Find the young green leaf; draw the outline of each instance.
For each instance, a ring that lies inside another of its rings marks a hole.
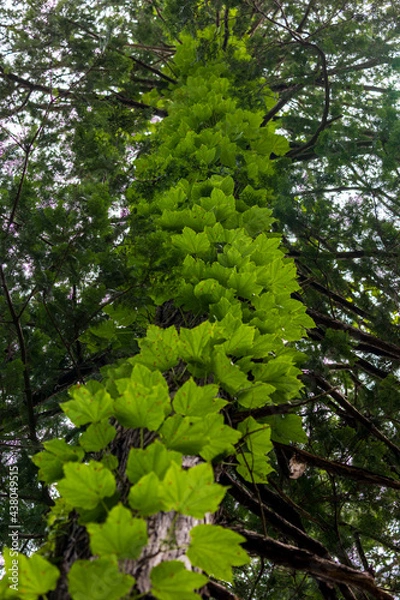
[[[267,475],[274,470],[270,464],[269,459],[265,456],[252,454],[251,452],[241,452],[237,454],[237,458],[239,465],[237,468],[237,472],[247,481],[254,483],[267,483],[268,479]]]
[[[126,474],[130,482],[135,484],[145,475],[153,473],[161,480],[165,475],[172,461],[181,466],[182,460],[182,454],[172,450],[168,450],[158,439],[145,449],[131,448],[129,454],[127,463]]]
[[[32,459],[35,465],[39,467],[39,478],[46,483],[49,484],[62,479],[64,475],[63,470],[63,465],[67,462],[80,462],[84,456],[84,452],[82,448],[71,446],[61,439],[53,439],[43,443],[45,450],[34,455]]]
[[[121,424],[126,427],[133,428],[146,428],[151,431],[156,431],[163,422],[170,407],[170,401],[166,386],[157,385],[151,388],[143,386],[132,380],[126,382],[124,393],[115,400],[115,415]]]
[[[207,253],[210,248],[210,243],[207,235],[205,232],[197,233],[188,227],[184,227],[182,234],[172,236],[171,241],[174,246],[181,249],[185,254],[200,255]]]
[[[79,440],[79,443],[86,452],[97,452],[105,448],[115,437],[116,433],[116,429],[105,419],[103,421],[91,424],[88,428],[81,436]]]
[[[227,392],[234,395],[242,389],[249,387],[249,382],[246,375],[241,371],[239,367],[233,364],[231,360],[227,357],[224,349],[220,347],[216,347],[213,351],[212,356],[212,363],[216,379]]]
[[[240,405],[244,407],[249,409],[253,409],[261,407],[272,403],[270,396],[275,390],[275,386],[265,383],[257,382],[255,383],[248,386],[250,387],[239,392],[238,397],[238,401]]]
[[[241,433],[238,431],[225,424],[223,415],[217,414],[209,414],[204,419],[204,428],[208,443],[200,450],[199,454],[207,461],[211,461],[218,457],[228,454],[233,454],[235,451],[234,446],[241,437]]]
[[[101,500],[114,494],[116,487],[116,483],[113,474],[101,464],[95,461],[90,461],[89,464],[81,464],[67,463],[64,467],[65,478],[58,483],[58,487],[59,491],[72,506],[88,509],[94,509]]]
[[[4,551],[5,569],[8,574],[12,573],[12,566],[17,560],[18,570],[17,584],[18,590],[16,596],[6,593],[5,598],[9,598],[16,597],[22,600],[36,600],[41,596],[46,594],[50,591],[55,589],[60,573],[58,569],[44,558],[38,554],[27,557],[20,553],[16,556],[15,552],[5,548]],[[7,575],[5,578],[9,584],[11,575]]]
[[[68,417],[77,427],[85,424],[98,422],[113,415],[113,401],[111,397],[104,388],[99,389],[93,394],[88,387],[79,386],[74,388],[71,393],[73,400],[61,404],[61,408]]]
[[[155,473],[151,472],[140,479],[130,490],[128,498],[129,503],[132,508],[137,511],[140,516],[145,517],[152,515],[164,510],[166,508],[162,490],[161,482]]]
[[[251,415],[238,425],[238,429],[242,433],[243,439],[251,453],[255,455],[259,455],[263,456],[268,453],[273,449],[273,445],[271,441],[271,429],[269,425],[258,423]]]
[[[202,587],[207,583],[207,577],[199,573],[187,570],[182,562],[178,561],[165,561],[153,568],[150,575],[152,586],[150,591],[153,596],[159,600],[200,600],[198,595],[193,591]]]
[[[108,556],[109,557],[100,558],[93,560],[78,560],[74,562],[68,574],[68,590],[73,600],[118,600],[128,594],[136,580],[132,576],[121,573],[118,568],[118,564],[116,558]]]
[[[218,484],[214,483],[214,475],[212,467],[206,463],[195,466],[186,471],[176,465],[176,463],[172,463],[162,483],[161,493],[167,507],[171,510],[200,519],[204,517],[207,512],[215,512],[223,498],[226,492],[226,488]]]
[[[133,518],[130,510],[126,508],[121,504],[117,504],[110,512],[105,523],[101,524],[91,523],[87,525],[87,529],[90,535],[90,546],[93,553],[100,556],[114,554],[119,559],[137,559],[140,555],[142,548],[147,544],[147,527],[146,522],[142,519]]]
[[[185,417],[177,414],[166,419],[159,432],[162,440],[169,449],[176,450],[184,454],[197,455],[208,442],[204,425],[204,420],[200,417]]]
[[[214,335],[216,328],[216,324],[205,320],[205,322],[192,329],[181,328],[180,333],[180,357],[186,361],[200,361],[204,360],[205,355],[208,354],[210,347],[210,342]]]
[[[134,359],[135,363],[144,365],[151,369],[158,369],[161,371],[165,371],[176,365],[178,361],[178,335],[175,327],[170,327],[166,329],[162,329],[154,325],[149,325],[146,337],[142,339],[139,343],[141,351]]]
[[[187,554],[192,564],[197,567],[203,570],[208,574],[215,577],[229,582],[233,581],[232,566],[241,566],[249,563],[250,559],[246,552],[240,545],[245,541],[244,537],[228,529],[215,525],[203,524],[193,527],[190,532],[191,540]]]
[[[285,415],[274,415],[263,419],[263,422],[268,423],[271,428],[271,439],[274,441],[285,444],[294,442],[297,443],[307,443],[308,438],[302,426],[302,421],[300,415],[290,414]]]
[[[218,392],[218,386],[212,385],[198,386],[191,377],[176,393],[173,402],[173,407],[176,413],[187,416],[194,416],[203,417],[208,414],[213,413],[218,413],[228,402],[216,397]]]

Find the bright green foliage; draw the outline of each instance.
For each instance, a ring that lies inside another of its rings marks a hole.
[[[104,524],[89,524],[87,528],[90,535],[90,541],[92,552],[98,556],[115,555],[120,559],[127,558],[138,558],[143,547],[147,542],[147,528],[145,520],[132,518],[131,512],[120,504],[111,510]]]
[[[68,417],[75,425],[80,426],[89,423],[97,423],[112,415],[112,400],[110,396],[98,382],[90,381],[86,387],[77,387],[71,393],[73,400],[62,404],[62,409]]]
[[[65,478],[61,480],[58,486],[59,491],[72,506],[91,509],[96,507],[103,498],[113,495],[115,490],[115,481],[113,476],[107,468],[95,461],[91,461],[87,464],[66,463],[64,467]]]
[[[250,482],[265,482],[272,469],[267,455],[272,449],[273,424],[246,417],[236,428],[230,419],[242,409],[287,402],[296,397],[300,389],[297,351],[287,342],[299,339],[312,323],[301,304],[290,297],[299,287],[293,262],[285,258],[276,236],[269,231],[274,220],[267,201],[273,196],[267,184],[274,170],[270,154],[284,154],[288,143],[276,133],[274,123],[260,129],[263,112],[241,107],[222,50],[216,49],[206,63],[193,59],[200,42],[183,33],[174,60],[174,75],[180,83],[158,99],[154,94],[148,100],[168,106],[168,114],[150,138],[151,151],[135,161],[135,181],[128,193],[139,228],[124,249],[149,271],[155,304],[172,303],[184,321],[179,328],[150,325],[138,343],[140,351],[125,363],[104,370],[103,382],[92,381],[71,391],[72,399],[61,406],[75,426],[88,426],[78,439],[79,446],[54,441],[35,458],[45,482],[57,481],[57,489],[70,507],[79,511],[89,534],[91,551],[101,557],[92,562],[76,561],[69,574],[71,598],[121,598],[133,582],[117,572],[117,558],[137,558],[146,542],[145,519],[164,510],[201,520],[218,509],[228,489],[214,481],[213,464],[230,457],[240,475]],[[232,580],[232,567],[248,563],[247,554],[240,548],[241,536],[212,524],[194,528],[188,555],[194,564],[214,576]],[[112,464],[81,453],[112,450],[116,429],[108,421],[111,416],[123,427],[139,431],[141,448],[131,448],[125,473],[131,484],[125,505],[119,504]],[[151,593],[160,600],[197,598],[193,590],[204,584],[206,577],[187,571],[181,562],[168,562],[153,568]],[[112,320],[94,328],[93,334],[108,339],[115,330]],[[204,40],[219,39],[219,32],[211,26],[200,34]],[[190,468],[182,467],[182,455],[198,457]],[[161,179],[157,187],[148,182],[157,170]],[[153,432],[155,440],[145,444],[143,435]],[[117,309],[108,313],[118,321]],[[146,255],[151,241],[152,260]],[[242,60],[249,58],[241,45]]]
[[[205,463],[196,466],[186,471],[178,467],[176,463],[172,463],[163,481],[161,492],[167,508],[183,514],[189,515],[200,519],[204,517],[206,513],[214,513],[220,504],[225,494],[226,490],[221,486],[214,482],[214,476],[212,468],[209,464]]]
[[[146,517],[167,509],[166,505],[162,495],[162,486],[160,480],[154,472],[150,472],[150,473],[142,477],[130,490],[128,498],[129,504],[139,516]]]
[[[81,435],[79,442],[83,449],[87,452],[99,451],[103,449],[115,438],[116,432],[115,428],[109,423],[108,419],[105,419],[97,423],[90,424],[86,431]]]
[[[12,566],[15,561],[18,563],[16,588],[0,587],[1,597],[6,599],[19,598],[23,598],[27,600],[36,600],[41,595],[45,594],[50,590],[54,589],[59,575],[58,569],[41,556],[37,554],[29,558],[14,551],[6,550],[4,554],[6,573],[12,573]],[[6,577],[1,581],[8,583]]]
[[[182,563],[178,561],[168,561],[157,566],[151,571],[152,590],[152,594],[160,600],[197,600],[199,596],[192,591],[201,587],[208,581],[205,576],[198,573],[187,571]]]
[[[383,588],[399,593],[397,513],[399,440],[397,371],[400,356],[398,304],[399,0],[389,2],[282,0],[207,2],[196,0],[97,0],[93,3],[25,1],[1,4],[0,109],[1,319],[0,352],[2,487],[6,489],[8,465],[17,458],[20,469],[20,519],[31,536],[44,531],[41,507],[50,502],[45,486],[33,484],[36,469],[29,459],[50,437],[61,437],[34,457],[40,479],[48,484],[63,480],[65,463],[78,466],[96,459],[122,488],[88,511],[58,498],[48,518],[52,531],[42,554],[60,565],[59,535],[76,517],[86,527],[101,526],[121,500],[133,516],[153,516],[165,507],[162,484],[172,463],[179,466],[186,451],[211,464],[232,483],[224,499],[231,526],[241,525],[310,551],[309,539],[299,536],[302,527],[334,558],[337,577],[350,566],[372,573]],[[265,561],[254,558],[235,580],[238,597],[309,600],[370,595],[345,584],[323,590],[320,578],[298,573],[293,551],[284,556],[271,552]],[[307,440],[301,421],[307,426],[309,468],[296,482],[288,478],[287,461]],[[59,412],[71,384],[99,377],[99,367],[119,359],[118,367],[105,369],[102,383],[81,386],[65,406],[75,428]],[[293,351],[293,342],[308,355],[299,390],[297,365],[303,358]],[[295,286],[292,263],[283,258],[282,243],[296,260],[301,288]],[[8,502],[1,502],[0,530],[6,540]],[[137,452],[122,473],[130,438]],[[311,315],[317,324],[309,339],[299,342],[305,327],[312,328]],[[149,424],[138,431],[124,430],[122,424]],[[25,549],[31,553],[39,538],[30,538]],[[300,403],[302,418],[287,413]],[[152,114],[165,119],[161,124],[147,121]],[[101,560],[93,578],[106,573]],[[260,499],[268,509],[260,520]],[[275,453],[265,457],[271,439]],[[86,568],[74,570],[84,581]],[[243,503],[238,490],[253,501]]]
[[[216,397],[219,386],[213,385],[198,386],[191,377],[176,393],[173,400],[173,408],[176,413],[186,416],[196,416],[200,417],[217,412],[225,406],[228,402]]]
[[[59,439],[55,439],[44,443],[45,450],[37,454],[33,457],[33,461],[39,468],[39,477],[48,484],[63,478],[63,464],[67,462],[80,461],[84,458],[84,451],[78,447],[69,445],[63,440]]]
[[[135,581],[133,577],[123,574],[119,571],[116,559],[107,555],[107,558],[99,558],[93,561],[85,560],[78,561],[74,563],[68,575],[69,586],[68,587],[73,600],[86,600],[90,598],[94,600],[117,600],[124,597],[128,593]]]
[[[131,483],[135,484],[145,475],[153,473],[161,480],[165,475],[172,462],[180,464],[182,460],[182,455],[177,452],[167,450],[165,446],[158,441],[156,441],[144,450],[140,449],[132,448],[129,454],[126,473]]]
[[[187,554],[192,564],[202,569],[208,574],[220,579],[227,581],[232,581],[232,566],[239,566],[251,561],[240,545],[244,540],[242,536],[230,530],[227,530],[219,526],[205,525],[198,525],[191,530],[191,542]]]

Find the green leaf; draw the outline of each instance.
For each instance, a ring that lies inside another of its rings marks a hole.
[[[271,215],[270,209],[264,208],[257,206],[253,206],[243,213],[240,223],[245,229],[248,234],[253,237],[258,236],[262,232],[268,231],[275,220]],[[256,169],[256,164],[252,167]]]
[[[205,232],[197,233],[188,227],[184,227],[182,234],[172,236],[171,240],[174,246],[181,249],[185,254],[200,255],[207,253],[210,248],[210,243],[208,236]]]
[[[254,327],[244,324],[238,319],[233,318],[229,313],[223,320],[221,324],[224,326],[225,331],[224,331],[227,341],[223,344],[226,354],[236,356],[240,356],[252,352],[253,341],[256,330]]]
[[[296,278],[296,269],[294,264],[292,261],[282,260],[281,258],[277,258],[263,267],[258,277],[258,282],[262,284],[267,290],[272,291],[276,294],[284,292],[289,294],[299,289],[299,285]]]
[[[217,280],[212,278],[208,278],[201,281],[194,287],[194,296],[200,300],[205,309],[210,304],[218,302],[223,296],[225,292],[224,288]]]
[[[49,484],[64,478],[63,465],[68,462],[80,462],[84,456],[84,451],[78,447],[72,447],[63,440],[59,439],[55,439],[43,443],[45,450],[34,455],[32,459],[35,465],[39,467],[39,479]]]
[[[215,158],[216,150],[215,148],[207,148],[207,146],[203,145],[195,153],[196,157],[200,163],[210,164],[214,159]]]
[[[256,455],[264,455],[268,453],[273,449],[273,445],[271,441],[271,429],[269,425],[258,423],[251,415],[238,425],[238,429],[242,434],[242,439],[246,444],[250,452]]]
[[[134,484],[138,482],[143,476],[153,472],[160,480],[164,477],[172,461],[181,466],[182,460],[182,454],[168,449],[158,440],[157,440],[144,449],[131,448],[129,454],[127,463],[126,474],[130,482]]]
[[[73,506],[88,509],[92,509],[96,507],[102,499],[113,495],[116,489],[116,485],[114,477],[111,472],[100,463],[91,460],[88,464],[81,464],[67,463],[64,467],[65,478],[58,483],[58,489],[61,495]]]
[[[215,374],[216,379],[227,392],[234,395],[240,390],[249,386],[249,382],[246,375],[241,371],[239,367],[233,364],[231,360],[227,357],[224,349],[219,347],[218,347],[213,350],[212,357],[213,370]]]
[[[131,489],[129,493],[128,500],[131,507],[137,511],[141,516],[146,517],[157,513],[161,511],[165,510],[165,503],[162,495],[161,484],[156,474],[152,472],[142,477]]]
[[[116,399],[114,403],[115,409],[115,415],[121,424],[126,427],[133,428],[146,428],[152,431],[157,430],[160,426],[170,409],[170,401],[166,382],[159,372],[153,373],[143,365],[135,365],[130,379],[116,380],[116,386],[122,395]]]
[[[147,543],[147,523],[142,519],[133,518],[130,510],[126,508],[121,504],[117,504],[110,512],[104,524],[99,524],[91,523],[87,525],[87,529],[90,535],[90,546],[93,553],[100,556],[115,554],[118,559],[137,559],[140,555],[142,549]]]
[[[176,393],[173,402],[173,407],[176,413],[187,416],[196,416],[201,417],[211,413],[216,413],[227,404],[227,401],[217,398],[218,389],[218,385],[212,385],[198,386],[191,377]]]
[[[273,139],[273,143],[271,152],[278,156],[282,156],[288,152],[290,148],[288,141],[285,137],[280,135],[274,134]]]
[[[139,363],[153,369],[158,369],[161,371],[165,371],[176,365],[178,361],[178,334],[174,326],[164,329],[158,327],[153,324],[148,327],[146,337],[139,342],[141,353],[134,358],[135,363]]]
[[[190,532],[191,540],[187,553],[188,557],[193,565],[203,570],[209,575],[221,580],[233,582],[232,566],[241,566],[250,562],[250,558],[240,544],[246,541],[244,537],[230,530],[217,525],[203,524],[193,527]]]
[[[238,296],[251,300],[253,297],[258,295],[262,290],[262,286],[257,284],[257,276],[256,272],[251,270],[248,268],[247,270],[241,271],[234,270],[230,276],[228,281],[229,287],[233,288],[236,292]]]
[[[288,399],[295,396],[303,386],[302,382],[298,379],[299,370],[291,364],[291,359],[284,356],[270,360],[267,364],[255,364],[252,370],[255,378],[271,385],[277,390],[285,394]]]
[[[162,496],[168,509],[200,519],[204,518],[207,512],[215,513],[226,492],[226,488],[218,484],[214,483],[214,475],[212,467],[206,463],[195,466],[186,471],[176,465],[176,463],[172,463],[162,483]]]
[[[216,458],[228,454],[233,454],[235,451],[234,446],[241,437],[241,433],[238,431],[225,424],[223,415],[217,414],[209,414],[204,419],[204,427],[207,443],[199,452],[202,457],[203,458],[208,461],[214,460]]]
[[[285,415],[274,415],[263,419],[263,422],[268,423],[271,428],[271,440],[284,444],[288,444],[293,442],[300,443],[307,443],[308,438],[302,426],[302,420],[299,415],[291,414]]]
[[[11,598],[16,597],[25,600],[36,600],[50,591],[55,590],[60,573],[58,569],[44,558],[38,554],[34,554],[29,558],[5,547],[3,554],[5,563],[5,570],[8,574],[6,578],[7,584],[11,584],[12,571],[12,567],[17,564],[18,568],[17,585],[18,589],[18,593],[14,596],[11,589],[11,594],[6,593],[5,598]]]
[[[95,382],[89,382],[84,386],[78,386],[72,389],[71,394],[74,399],[61,404],[61,408],[67,416],[77,427],[88,423],[93,423],[101,421],[113,415],[113,401],[111,397],[103,387],[93,390]]]
[[[162,439],[167,447],[189,455],[197,455],[207,443],[205,428],[203,419],[199,417],[184,417],[180,415],[175,415],[166,419],[159,432]]]
[[[103,454],[100,460],[101,464],[106,468],[111,471],[115,471],[118,468],[119,462],[117,457],[109,453],[104,453],[106,454]]]
[[[116,436],[116,429],[106,419],[100,422],[91,424],[85,432],[80,436],[79,443],[86,452],[97,452],[105,448]]]
[[[153,596],[159,600],[198,600],[199,596],[193,590],[203,587],[208,581],[204,575],[187,570],[182,562],[178,561],[165,561],[153,568],[150,575],[152,587],[150,591]]]
[[[74,562],[68,574],[68,590],[73,600],[119,600],[129,592],[136,580],[132,576],[121,573],[118,568],[117,559],[108,556],[107,558],[100,558],[93,560],[78,560]]]
[[[257,382],[252,385],[238,394],[238,401],[240,405],[249,409],[253,409],[261,407],[272,403],[270,399],[270,395],[275,391],[275,387],[269,384]]]
[[[90,328],[90,332],[97,337],[107,340],[111,340],[114,336],[117,329],[115,323],[111,320],[106,320]]]
[[[217,325],[206,320],[205,322],[192,329],[182,328],[180,331],[180,341],[179,352],[182,359],[186,361],[197,361],[201,362],[204,358],[205,354],[209,352],[210,348],[210,342],[214,335]]]
[[[275,470],[271,466],[267,457],[247,452],[240,452],[237,456],[238,463],[237,472],[247,481],[254,483],[267,483],[268,479],[268,474]]]

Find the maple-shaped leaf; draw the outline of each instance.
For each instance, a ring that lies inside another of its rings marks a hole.
[[[211,413],[216,413],[227,404],[227,401],[217,398],[218,389],[218,385],[212,385],[198,386],[191,377],[176,393],[173,402],[173,406],[176,413],[187,416],[196,416],[201,417]]]
[[[240,544],[246,541],[244,537],[235,532],[217,525],[206,524],[202,524],[191,529],[190,533],[191,541],[187,553],[188,557],[193,565],[203,570],[208,574],[220,579],[231,582],[233,580],[232,567],[237,566],[241,566],[250,562],[250,558]]]
[[[108,556],[107,558],[103,557],[93,560],[78,560],[74,562],[68,574],[68,590],[72,600],[119,600],[129,592],[136,580],[131,576],[120,572],[116,558]]]
[[[83,464],[67,463],[64,467],[65,478],[58,483],[58,488],[60,492],[71,505],[75,507],[81,507],[87,509],[91,509],[95,508],[103,498],[111,496],[114,494],[116,487],[115,479],[111,472],[100,463],[91,460],[88,464]]]
[[[97,423],[92,423],[79,439],[79,443],[86,452],[97,452],[105,448],[116,436],[116,428],[110,424],[107,419],[106,419]]]
[[[152,586],[150,591],[153,596],[159,600],[200,600],[198,595],[193,591],[202,587],[208,582],[207,577],[199,573],[187,570],[182,562],[178,561],[165,561],[153,568],[150,575],[151,582]]]
[[[172,463],[162,483],[162,497],[169,510],[171,510],[200,519],[204,517],[207,512],[215,512],[218,508],[226,492],[226,488],[214,482],[214,475],[212,467],[206,463],[201,464],[186,470],[180,468],[174,463]]]
[[[129,503],[132,508],[137,511],[140,516],[145,517],[155,514],[166,509],[166,505],[163,496],[163,492],[161,482],[155,473],[151,472],[140,479],[130,490],[128,498]]]
[[[147,528],[146,521],[142,519],[133,518],[131,511],[120,503],[109,512],[106,522],[102,524],[93,523],[87,524],[87,529],[90,535],[90,546],[93,553],[100,556],[114,554],[120,559],[135,559],[139,557],[142,549],[147,544]]]
[[[165,475],[172,461],[176,462],[180,466],[182,462],[182,454],[173,450],[169,450],[158,440],[157,440],[144,449],[131,448],[129,454],[127,463],[126,474],[130,482],[134,484],[138,482],[143,476],[153,472],[161,480]]]
[[[27,557],[14,551],[5,548],[3,555],[5,563],[5,571],[10,575],[6,576],[7,583],[6,594],[1,596],[7,598],[17,598],[25,600],[36,600],[50,591],[55,589],[60,575],[58,568],[53,565],[43,557],[37,554]],[[15,560],[18,560],[18,575],[17,579],[18,591],[15,596],[7,593],[11,579],[12,569]]]
[[[60,406],[69,419],[78,427],[87,423],[95,423],[109,417],[113,414],[113,400],[107,391],[97,382],[88,382],[86,386],[76,386],[71,392],[73,399],[63,403]]]

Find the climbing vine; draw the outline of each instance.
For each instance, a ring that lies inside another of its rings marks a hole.
[[[44,443],[44,449],[33,457],[41,480],[57,489],[55,504],[49,515],[49,540],[39,552],[28,558],[19,554],[19,591],[9,586],[7,573],[0,585],[1,597],[35,600],[56,588],[60,573],[55,556],[56,534],[73,512],[89,537],[90,559],[75,559],[67,575],[68,591],[72,600],[141,597],[133,576],[124,570],[124,561],[139,561],[149,542],[148,522],[161,512],[174,515],[163,544],[181,553],[178,560],[160,560],[150,571],[150,588],[144,591],[161,600],[198,598],[197,592],[211,577],[232,581],[232,568],[250,561],[241,544],[245,538],[208,518],[218,510],[228,489],[218,483],[218,472],[227,468],[252,483],[267,483],[272,467],[268,458],[274,441],[306,441],[298,416],[263,416],[262,408],[292,400],[301,388],[297,363],[302,357],[292,345],[312,323],[302,304],[290,296],[299,289],[293,262],[282,253],[280,236],[272,231],[273,221],[269,205],[274,195],[271,185],[274,167],[271,157],[283,155],[289,147],[285,139],[276,133],[273,121],[261,128],[264,113],[274,99],[266,87],[261,98],[244,98],[244,84],[234,80],[228,61],[247,63],[246,41],[230,38],[227,48],[216,27],[201,30],[197,39],[182,34],[173,62],[164,72],[178,80],[168,91],[147,93],[144,101],[168,112],[163,121],[149,126],[151,133],[137,141],[144,149],[135,162],[135,178],[128,192],[132,215],[131,237],[118,250],[129,254],[131,265],[156,309],[154,323],[149,325],[145,336],[138,341],[140,351],[131,358],[103,369],[103,379],[72,388],[71,399],[60,406],[73,425],[83,430],[75,444],[58,438]],[[134,430],[138,435],[123,464],[115,452],[116,441]],[[181,518],[192,517],[189,542],[182,549],[176,533]],[[11,569],[14,554],[12,550],[5,554],[6,570]]]

